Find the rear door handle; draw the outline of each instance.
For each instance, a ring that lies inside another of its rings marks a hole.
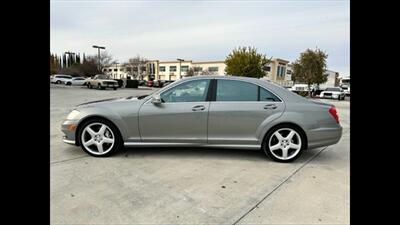
[[[268,104],[264,106],[264,109],[275,109],[278,107],[274,104]]]
[[[201,105],[197,105],[197,106],[192,107],[192,111],[201,111],[205,109],[205,106]]]

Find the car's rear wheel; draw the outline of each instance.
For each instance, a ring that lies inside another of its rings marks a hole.
[[[301,154],[305,145],[305,139],[301,131],[297,127],[290,125],[279,125],[269,131],[265,137],[263,145],[263,149],[267,156],[268,156],[275,161],[282,162],[290,162],[298,158]]]
[[[103,157],[111,155],[120,149],[122,145],[122,140],[117,128],[110,122],[106,120],[102,119],[94,119],[86,122],[82,126],[79,132],[80,144],[83,150],[89,154],[93,156],[98,156]]]
[[[90,89],[92,89],[92,85],[89,83],[88,82],[87,87]]]
[[[116,86],[115,88],[114,86],[113,90],[117,90]]]
[[[66,85],[71,85],[72,83],[71,82],[67,82]]]
[[[59,84],[62,82],[59,80],[58,80],[54,83]]]

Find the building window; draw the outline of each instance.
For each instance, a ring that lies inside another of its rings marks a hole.
[[[293,72],[291,70],[287,70],[287,74],[291,74]]]
[[[123,72],[125,71],[124,68],[120,68],[120,71]]]
[[[277,76],[280,77],[284,77],[285,76],[286,68],[281,66],[278,66],[277,69]]]
[[[218,67],[209,67],[208,70],[210,72],[218,72]]]
[[[114,72],[117,72],[118,70],[119,69],[114,69]]]
[[[204,69],[202,67],[194,67],[194,72],[200,72]]]
[[[183,72],[187,72],[189,68],[189,66],[181,66],[181,71]]]
[[[159,67],[160,71],[161,72],[165,72],[165,66],[161,66]]]
[[[264,69],[264,71],[269,71],[267,72],[271,71],[271,67],[269,66],[265,66]]]
[[[175,66],[170,66],[169,71],[172,72],[176,72],[177,71],[177,67]]]
[[[110,72],[113,70],[111,69],[107,70]]]

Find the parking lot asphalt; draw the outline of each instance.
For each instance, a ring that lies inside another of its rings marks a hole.
[[[292,163],[275,163],[259,151],[220,149],[170,148],[128,148],[110,158],[95,158],[87,155],[80,148],[63,143],[60,125],[71,107],[83,102],[115,97],[121,97],[152,93],[152,89],[93,90],[82,87],[68,87],[60,85],[50,85],[51,119],[50,135],[51,205],[50,210],[51,224],[204,224],[349,224],[349,155],[350,113],[349,101],[322,100],[336,105],[343,130],[343,136],[337,145],[305,151],[299,159]]]

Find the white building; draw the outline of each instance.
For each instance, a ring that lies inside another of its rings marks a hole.
[[[127,78],[129,74],[127,72],[126,68],[123,66],[112,66],[104,68],[103,69],[103,73],[109,75],[111,78],[116,79],[125,79]]]
[[[115,79],[127,79],[130,75],[132,79],[157,80],[176,80],[188,76],[189,70],[193,70],[193,75],[226,75],[225,69],[226,65],[224,61],[205,61],[195,62],[191,60],[177,61],[169,61],[149,60],[147,63],[139,68],[130,68],[122,66],[112,66],[104,68],[103,72]],[[263,68],[267,75],[263,78],[282,86],[289,87],[293,86],[292,76],[293,70],[291,65],[288,60],[277,58],[273,58],[268,65]],[[328,77],[328,81],[321,86],[338,86],[338,73],[327,69],[326,74]]]
[[[325,89],[323,88],[330,87],[335,87],[339,86],[339,73],[335,71],[330,70],[326,70],[325,73],[325,74],[327,77],[327,82],[324,82],[326,83],[320,85],[320,88]]]

